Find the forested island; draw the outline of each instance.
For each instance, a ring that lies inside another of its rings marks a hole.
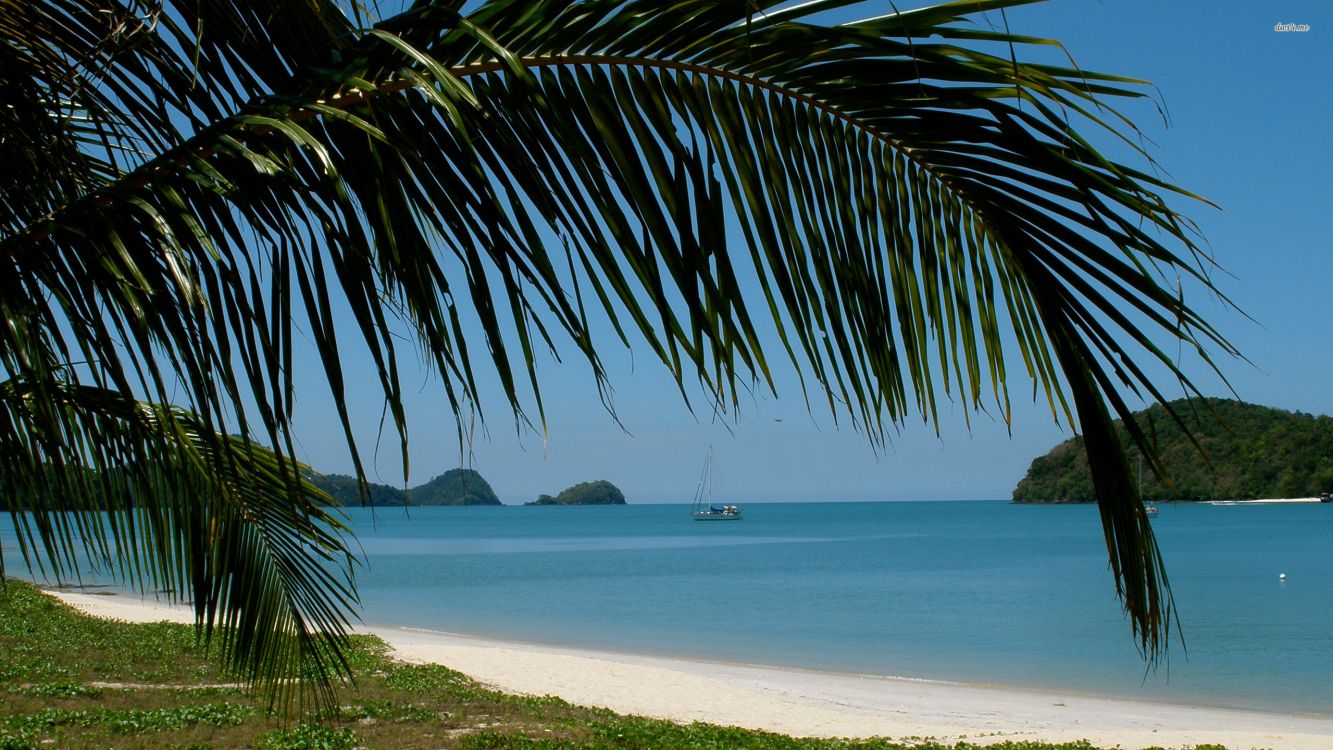
[[[1164,501],[1239,500],[1244,499],[1314,497],[1333,490],[1333,419],[1230,400],[1213,398],[1169,402],[1198,442],[1197,448],[1160,403],[1138,413],[1136,418],[1155,446],[1171,481],[1164,485],[1145,466],[1141,484],[1144,499]],[[1014,503],[1052,503],[1091,502],[1094,498],[1087,458],[1081,438],[1077,437],[1055,446],[1049,453],[1035,459],[1012,493]],[[1140,463],[1137,447],[1128,447],[1130,467],[1136,470]],[[1128,432],[1117,422],[1122,441],[1129,446]]]
[[[370,506],[498,506],[503,504],[483,476],[473,469],[456,468],[448,471],[420,485],[406,490],[381,483],[368,483],[366,497],[362,498],[357,480],[354,476],[311,472],[307,475],[311,483],[328,494],[336,505],[347,507]],[[572,485],[553,497],[545,494],[525,505],[626,505],[623,492],[606,479]],[[9,503],[0,495],[0,507],[24,508],[29,504],[25,500]],[[90,474],[86,484],[96,489],[95,475]]]
[[[580,483],[567,488],[554,497],[546,494],[541,495],[535,500],[524,505],[594,505],[626,504],[624,496],[620,489],[607,480],[596,480],[596,481]]]
[[[419,486],[404,490],[377,483],[370,483],[365,505],[378,506],[494,505],[502,504],[487,481],[476,470],[457,468],[448,471]],[[310,478],[314,484],[330,494],[338,505],[354,507],[362,504],[357,481],[353,476],[315,474]]]
[[[337,474],[311,474],[309,477],[312,483],[332,497],[336,505],[354,507],[362,504],[357,481],[353,476]],[[405,493],[402,489],[379,483],[368,483],[368,494],[364,505],[377,506],[405,505]]]
[[[376,506],[503,505],[488,483],[476,470],[459,468],[448,471],[419,486],[404,490],[383,484],[370,483],[365,505]],[[555,496],[544,494],[525,505],[597,505],[626,504],[623,492],[606,479],[579,483],[565,489]],[[312,474],[312,482],[329,494],[337,504],[349,507],[359,506],[363,503],[355,477],[335,474]]]

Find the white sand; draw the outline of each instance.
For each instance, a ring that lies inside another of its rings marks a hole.
[[[1327,750],[1333,747],[1333,718],[1111,699],[907,679],[851,675],[600,652],[492,640],[400,628],[372,628],[404,661],[441,663],[499,689],[513,693],[558,696],[574,703],[681,722],[703,721],[805,736],[823,736],[961,739],[982,743],[1011,739],[1035,739],[1057,742],[1087,738],[1097,746],[1131,748],[1158,746],[1180,748],[1215,742],[1234,750]],[[192,622],[191,611],[137,598],[60,592],[55,596],[92,615],[138,622],[164,620]]]

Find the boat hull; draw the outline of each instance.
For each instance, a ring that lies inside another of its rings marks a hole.
[[[740,520],[742,516],[741,512],[733,513],[721,513],[695,512],[691,514],[694,520],[699,521],[712,521],[735,520]]]

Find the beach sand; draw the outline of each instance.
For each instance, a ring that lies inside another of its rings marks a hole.
[[[604,707],[623,713],[687,722],[698,721],[807,736],[963,739],[980,744],[1025,739],[1055,742],[1086,739],[1099,746],[1128,748],[1160,747],[1179,748],[1217,742],[1233,750],[1326,750],[1333,747],[1333,718],[1126,700],[941,682],[623,654],[501,641],[412,629],[375,627],[361,629],[383,638],[403,661],[440,663],[498,689],[517,694],[558,696],[575,704]],[[53,592],[56,597],[91,615],[134,622],[157,621],[193,622],[190,610],[132,596]]]

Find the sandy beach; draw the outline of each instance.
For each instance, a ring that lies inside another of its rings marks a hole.
[[[619,712],[686,722],[699,721],[773,731],[797,736],[888,737],[931,737],[945,741],[966,739],[978,743],[1031,739],[1055,742],[1086,739],[1099,746],[1181,748],[1216,742],[1234,750],[1325,750],[1333,746],[1333,718],[1135,701],[867,675],[853,675],[613,653],[509,642],[412,629],[375,627],[362,630],[382,637],[404,661],[441,663],[500,690],[528,695],[555,695],[577,704],[604,707]],[[88,614],[133,622],[159,621],[192,622],[190,610],[132,596],[55,592],[57,597]]]

